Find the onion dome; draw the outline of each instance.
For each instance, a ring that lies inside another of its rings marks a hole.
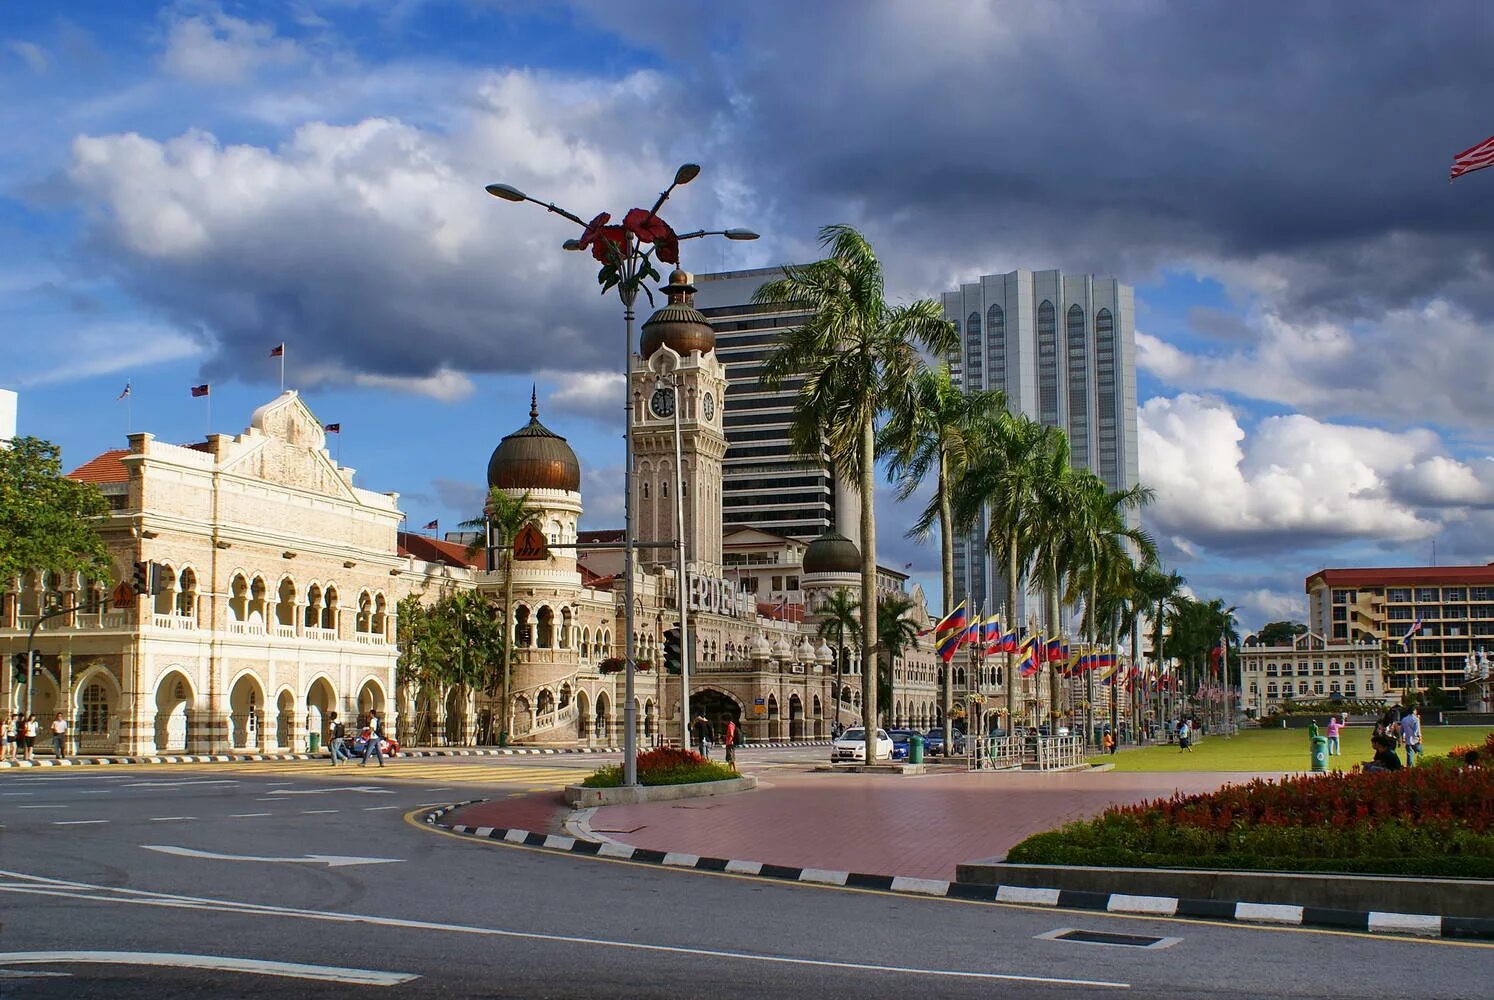
[[[834,661],[834,655],[826,643],[822,642],[820,646],[815,651],[815,661],[822,665],[831,665]]]
[[[788,642],[785,638],[781,637],[772,645],[772,654],[775,659],[784,660],[788,659],[794,654]]]
[[[761,634],[754,640],[750,656],[754,659],[768,659],[772,654],[772,649],[765,635]]]
[[[691,303],[695,289],[691,283],[691,275],[679,268],[671,273],[668,285],[663,289],[669,301],[643,324],[640,351],[643,358],[648,359],[664,344],[683,356],[695,351],[709,354],[715,347],[715,332],[705,318]]]
[[[830,528],[808,545],[804,553],[802,566],[804,574],[860,573],[862,564],[862,557],[858,546],[847,537]]]
[[[520,490],[547,489],[580,492],[580,465],[574,452],[563,438],[543,426],[538,419],[537,394],[532,393],[529,424],[503,438],[492,454],[488,466],[487,478],[490,487]]]
[[[810,663],[814,662],[815,656],[815,649],[806,637],[801,642],[796,650],[798,661],[806,663]]]

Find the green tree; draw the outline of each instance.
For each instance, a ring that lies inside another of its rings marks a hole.
[[[488,535],[468,548],[469,558],[488,545],[492,545],[493,561],[487,568],[501,570],[503,579],[502,630],[503,655],[499,689],[501,701],[499,743],[505,745],[512,728],[512,690],[513,664],[517,654],[514,644],[513,601],[513,544],[519,532],[529,525],[537,522],[540,512],[530,506],[530,496],[527,491],[516,498],[501,488],[491,487],[489,492],[483,516],[463,523],[463,527],[482,528]]]
[[[841,700],[842,672],[846,664],[847,638],[853,644],[859,643],[859,603],[846,588],[842,587],[832,592],[817,612],[822,617],[817,629],[817,637],[823,641],[833,640],[836,669],[836,690],[835,694],[836,722],[839,723]]]
[[[1153,625],[1153,652],[1156,665],[1159,672],[1166,661],[1164,646],[1165,627],[1168,616],[1186,599],[1183,592],[1186,582],[1185,578],[1176,572],[1156,567],[1148,567],[1139,572],[1136,586],[1138,600],[1146,604],[1146,613]],[[1160,699],[1168,694],[1159,683],[1157,694]]]
[[[1292,644],[1295,639],[1308,632],[1308,626],[1302,623],[1288,620],[1280,620],[1267,623],[1256,634],[1257,639],[1262,645],[1271,646],[1287,646]]]
[[[902,502],[910,498],[933,472],[935,483],[934,494],[907,535],[925,540],[937,524],[941,553],[942,616],[947,616],[954,607],[953,528],[954,492],[960,488],[974,458],[994,435],[1005,413],[1005,393],[990,391],[964,393],[954,385],[948,366],[917,371],[910,388],[879,433],[879,451],[889,455],[888,480],[898,484],[897,498]],[[952,752],[953,685],[949,670],[943,672],[941,688],[946,756]]]
[[[919,648],[917,624],[909,617],[915,606],[913,600],[905,594],[891,593],[882,596],[878,603],[877,617],[878,629],[878,653],[877,690],[882,714],[891,716],[894,663],[909,651]]]
[[[62,472],[58,446],[34,437],[16,437],[0,450],[0,579],[10,579],[31,571],[77,572],[95,580],[107,580],[111,577],[109,553],[99,533],[99,523],[108,512],[108,503],[96,485],[67,479]]]
[[[837,225],[823,228],[819,241],[830,253],[826,259],[806,265],[784,267],[785,277],[760,286],[754,301],[808,312],[806,323],[784,334],[781,345],[765,362],[762,381],[769,389],[779,389],[795,380],[799,387],[789,435],[799,454],[828,458],[839,468],[855,476],[860,497],[863,720],[868,730],[874,732],[878,717],[874,649],[877,645],[875,484],[878,417],[911,391],[912,377],[921,365],[920,347],[939,357],[948,353],[958,341],[952,324],[943,319],[941,306],[928,299],[893,308],[885,301],[883,269],[869,242],[851,226]],[[875,740],[867,740],[867,763],[874,761]]]

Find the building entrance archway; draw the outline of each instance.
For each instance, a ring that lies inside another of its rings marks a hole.
[[[323,745],[330,745],[331,717],[336,707],[336,696],[331,683],[323,676],[314,681],[308,691],[306,698],[306,731],[310,734],[319,734]]]
[[[188,746],[188,714],[192,696],[191,684],[180,670],[172,670],[165,675],[158,684],[155,699],[156,710],[154,719],[153,738],[156,753],[185,752]]]
[[[256,749],[262,747],[262,737],[265,697],[264,691],[257,678],[251,674],[245,674],[234,683],[230,692],[230,741],[232,747]]]
[[[800,740],[804,738],[805,715],[803,702],[798,694],[794,693],[790,696],[788,708],[789,712],[789,739],[794,740]]]
[[[707,688],[692,693],[690,700],[690,715],[692,722],[696,716],[704,716],[711,725],[719,741],[723,736],[727,722],[742,723],[742,708],[731,696],[717,689]]]

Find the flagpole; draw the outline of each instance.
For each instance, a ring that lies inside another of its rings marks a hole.
[[[207,428],[205,438],[211,437],[212,413],[212,404],[211,385],[209,382],[206,397],[208,401],[207,406]]]
[[[279,358],[280,364],[280,390],[283,395],[285,389],[285,377],[286,349],[285,345],[282,341]]]

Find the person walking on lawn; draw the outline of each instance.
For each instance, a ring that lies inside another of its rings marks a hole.
[[[1326,726],[1326,732],[1328,744],[1328,753],[1332,756],[1341,756],[1340,732],[1344,724],[1340,722],[1338,715],[1332,715]]]
[[[1406,767],[1414,766],[1416,757],[1423,754],[1422,741],[1422,728],[1419,707],[1413,707],[1401,718],[1401,738],[1405,748]]]
[[[382,736],[381,729],[381,721],[376,710],[370,710],[367,729],[367,737],[363,757],[358,766],[365,766],[371,757],[377,759],[380,767],[384,767],[384,760],[380,745]]]
[[[1191,752],[1192,746],[1192,729],[1190,721],[1185,718],[1179,723],[1177,736],[1180,747],[1180,752]]]

